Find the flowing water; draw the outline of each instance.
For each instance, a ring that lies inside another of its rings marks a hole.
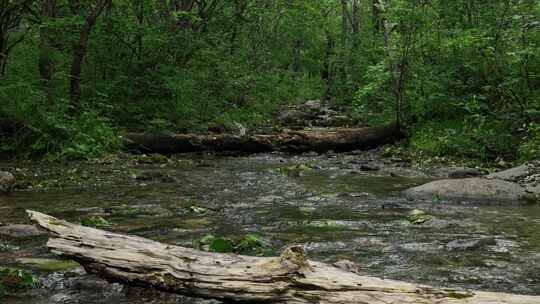
[[[167,176],[167,180],[160,179],[134,180],[91,187],[41,191],[20,191],[6,197],[0,197],[0,224],[26,223],[25,209],[32,209],[75,222],[90,214],[100,214],[113,224],[110,230],[138,235],[183,246],[191,246],[193,241],[209,233],[233,238],[241,234],[256,233],[269,242],[277,251],[290,244],[303,244],[312,258],[330,263],[345,259],[357,262],[362,274],[434,285],[540,295],[540,207],[513,204],[461,204],[442,202],[424,202],[405,199],[400,193],[403,189],[426,182],[430,177],[394,167],[374,172],[355,171],[355,155],[296,157],[263,154],[243,157],[192,156],[182,166],[165,166],[146,164],[128,166],[127,170],[149,176]],[[34,270],[39,276],[43,288],[20,296],[1,299],[5,304],[64,303],[98,304],[113,303],[205,303],[205,301],[111,284],[77,270],[64,272],[41,272]],[[46,239],[42,237],[3,239],[10,244],[21,248],[16,252],[0,254],[0,265],[17,266],[17,258],[24,256],[54,258],[44,247]],[[422,224],[411,224],[406,217],[412,209],[424,210],[431,219]]]

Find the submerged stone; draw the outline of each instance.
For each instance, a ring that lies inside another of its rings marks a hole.
[[[492,245],[496,245],[496,243],[494,239],[490,238],[479,238],[475,239],[466,239],[450,241],[450,242],[446,244],[446,248],[451,251],[468,250],[475,250],[480,249],[486,246]]]
[[[17,259],[17,263],[28,266],[35,269],[46,272],[59,272],[71,270],[80,267],[80,264],[74,261],[70,260],[63,260],[40,258],[21,258]]]
[[[444,248],[442,244],[441,244],[437,241],[434,242],[424,243],[415,242],[402,244],[398,246],[398,249],[408,252],[434,252],[442,250]]]
[[[372,164],[364,164],[360,166],[360,169],[363,171],[379,171],[381,168],[379,166]]]
[[[34,226],[33,225],[13,224],[14,225],[1,226],[0,229],[0,235],[5,236],[16,238],[33,237],[38,236],[45,235],[45,233]]]
[[[448,177],[454,179],[459,178],[463,178],[478,177],[482,175],[482,171],[476,168],[455,168],[448,173]]]

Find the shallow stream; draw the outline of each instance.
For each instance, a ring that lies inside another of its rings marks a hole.
[[[138,235],[183,246],[191,246],[193,241],[209,233],[232,238],[249,233],[258,234],[278,251],[288,244],[304,244],[311,258],[331,263],[345,259],[358,263],[362,274],[434,285],[540,295],[540,207],[513,204],[460,204],[434,201],[426,202],[408,200],[399,193],[406,188],[426,182],[432,177],[392,164],[382,164],[384,170],[368,171],[358,169],[366,160],[356,155],[291,156],[263,154],[243,157],[187,156],[173,165],[143,164],[124,166],[134,178],[93,187],[71,187],[41,191],[18,191],[7,197],[0,197],[0,224],[28,223],[24,209],[32,209],[75,222],[90,214],[98,214],[112,223],[110,230]],[[76,269],[65,272],[37,272],[43,287],[39,290],[2,300],[6,304],[77,303],[85,304],[132,303],[205,303],[205,301],[107,283]],[[0,254],[0,266],[33,267],[18,264],[17,259],[24,257],[54,258],[44,247],[45,237],[13,238],[0,236],[0,240],[19,247],[17,251]],[[409,212],[415,209],[423,210],[431,218],[423,224],[413,224],[408,219]]]

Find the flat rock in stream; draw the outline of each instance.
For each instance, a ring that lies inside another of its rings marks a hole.
[[[31,237],[45,235],[46,233],[40,230],[36,227],[32,225],[14,224],[12,225],[0,226],[0,236],[5,236],[14,238],[18,238]]]
[[[423,199],[432,199],[435,195],[444,200],[471,201],[518,201],[526,198],[527,193],[525,188],[516,183],[506,181],[498,179],[469,178],[463,179],[447,179],[435,181],[416,187],[406,190],[405,193],[408,197]]]

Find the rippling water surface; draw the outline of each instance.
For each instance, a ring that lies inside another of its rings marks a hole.
[[[329,262],[347,259],[358,263],[363,274],[435,285],[540,295],[540,207],[511,204],[482,205],[422,202],[407,200],[400,195],[401,190],[426,182],[426,177],[403,174],[389,174],[385,171],[369,173],[352,170],[346,165],[352,158],[302,157],[288,157],[273,155],[258,155],[246,157],[191,157],[194,165],[169,167],[148,164],[132,166],[129,170],[151,176],[169,175],[173,180],[134,181],[95,188],[57,190],[33,192],[17,192],[10,196],[0,198],[0,223],[27,223],[24,210],[33,209],[75,222],[89,214],[103,214],[113,225],[110,230],[137,235],[189,247],[195,239],[209,233],[233,237],[241,234],[258,233],[278,250],[288,244],[304,244],[312,258]],[[110,284],[77,270],[67,272],[39,273],[43,288],[15,298],[2,299],[5,304],[66,303],[97,304],[118,303],[205,303],[205,301]],[[45,238],[4,240],[21,248],[18,252],[0,255],[0,265],[17,265],[17,257],[24,256],[53,258],[44,248]],[[421,209],[431,216],[431,221],[415,226],[407,221],[407,214],[414,209]],[[311,169],[301,169],[292,173],[284,169],[301,162]],[[190,212],[190,205],[205,208],[205,213]]]

